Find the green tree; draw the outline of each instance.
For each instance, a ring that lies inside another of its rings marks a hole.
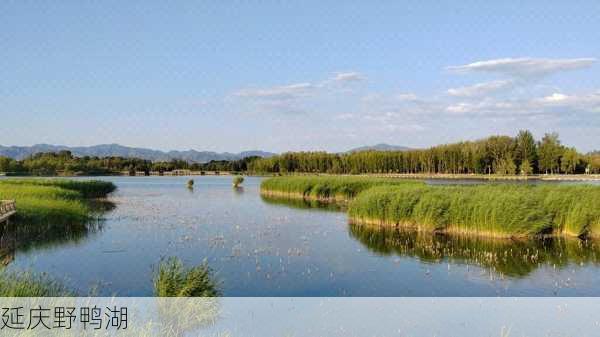
[[[529,160],[525,159],[525,160],[521,162],[519,169],[521,175],[529,175],[533,173],[533,168],[530,163]]]
[[[570,174],[575,173],[580,161],[580,156],[577,151],[573,148],[566,148],[563,153],[561,160],[561,170],[566,173]]]
[[[515,162],[520,168],[523,162],[528,161],[529,165],[533,170],[537,165],[538,155],[538,151],[536,142],[531,132],[527,130],[521,130],[518,134],[515,139]]]
[[[563,148],[560,142],[558,134],[554,132],[555,133],[546,133],[542,139],[539,145],[539,165],[540,171],[553,174],[558,173],[559,169],[560,158],[563,152]]]

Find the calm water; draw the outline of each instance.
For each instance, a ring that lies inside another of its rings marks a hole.
[[[584,244],[576,240],[531,241],[517,242],[444,237],[391,230],[384,231],[349,225],[345,214],[334,207],[312,208],[304,202],[289,203],[262,199],[259,194],[260,178],[246,178],[243,189],[236,190],[231,187],[231,177],[196,177],[193,191],[186,188],[186,177],[110,177],[119,189],[110,199],[116,207],[104,204],[104,220],[84,228],[66,230],[60,226],[45,228],[3,228],[0,234],[0,258],[9,269],[45,272],[84,294],[135,296],[152,295],[152,270],[163,257],[178,256],[187,264],[198,264],[206,260],[215,271],[224,294],[228,296],[563,296],[600,296],[600,242]]]

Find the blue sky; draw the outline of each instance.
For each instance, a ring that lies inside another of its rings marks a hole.
[[[28,145],[39,143],[86,145],[109,143],[156,148],[231,151],[258,149],[273,151],[300,150],[344,150],[357,146],[382,142],[417,147],[464,139],[475,139],[492,134],[513,134],[526,127],[539,137],[546,131],[559,131],[563,142],[585,151],[600,148],[600,1],[555,2],[551,1],[376,1],[229,2],[225,1],[181,2],[104,1],[100,2],[65,1],[59,2],[7,1],[0,3],[0,145]]]

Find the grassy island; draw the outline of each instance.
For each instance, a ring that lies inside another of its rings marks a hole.
[[[81,181],[58,179],[11,179],[0,181],[0,199],[15,200],[17,207],[17,213],[14,219],[18,222],[30,225],[55,223],[68,224],[76,224],[83,223],[93,218],[89,200],[95,198],[103,198],[116,189],[114,183],[101,181]]]
[[[261,186],[262,195],[333,201],[349,201],[348,212],[351,222],[355,223],[391,227],[404,227],[422,231],[464,234],[498,237],[520,237],[548,235],[583,237],[600,237],[600,186],[498,184],[435,186],[419,182],[367,177],[326,177],[297,176],[266,179]]]

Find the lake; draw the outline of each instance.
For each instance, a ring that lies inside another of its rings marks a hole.
[[[600,243],[561,239],[538,241],[487,240],[463,237],[452,237],[394,230],[380,230],[362,226],[349,225],[346,214],[334,206],[263,199],[259,193],[260,177],[247,177],[242,189],[233,189],[230,176],[195,177],[194,190],[186,188],[187,177],[102,177],[115,183],[119,189],[110,198],[111,204],[100,204],[103,220],[83,228],[73,229],[51,226],[47,228],[7,227],[0,231],[0,260],[11,270],[27,270],[46,273],[84,295],[151,296],[153,270],[163,257],[178,256],[188,265],[207,262],[214,271],[225,296],[600,296]]]

